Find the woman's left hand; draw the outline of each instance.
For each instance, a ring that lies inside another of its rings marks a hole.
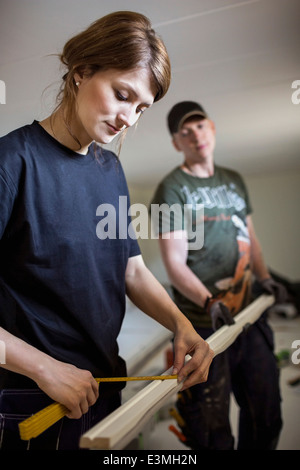
[[[183,330],[181,328],[179,333],[175,334],[174,343],[174,352],[175,356],[174,360],[173,373],[178,375],[178,381],[183,383],[182,391],[198,383],[206,382],[208,376],[210,365],[213,359],[214,354],[208,343],[199,336],[191,325]],[[191,359],[185,362],[185,357],[188,353],[191,357]]]
[[[209,368],[214,354],[207,342],[202,339],[196,332],[191,323],[175,304],[165,290],[145,265],[140,255],[129,259],[126,271],[126,292],[128,296],[135,305],[149,316],[174,333],[174,345],[175,351],[174,374],[178,374],[179,382],[184,380],[183,389],[207,380]],[[188,353],[193,358],[185,364],[185,357]]]

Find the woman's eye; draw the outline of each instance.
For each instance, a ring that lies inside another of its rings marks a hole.
[[[117,91],[116,93],[117,97],[120,101],[127,101],[128,98],[121,93],[122,92]]]

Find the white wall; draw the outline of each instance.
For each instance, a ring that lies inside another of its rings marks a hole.
[[[253,219],[256,232],[261,243],[266,263],[275,272],[293,281],[300,281],[300,235],[300,171],[294,172],[264,174],[257,176],[249,176],[245,178],[253,208]],[[164,284],[168,282],[167,275],[161,260],[157,240],[153,239],[145,240],[140,239],[139,242],[146,264],[156,277]],[[131,203],[149,204],[155,188],[130,187]]]
[[[292,280],[300,280],[300,171],[277,173],[266,175],[255,176],[245,178],[248,187],[253,208],[253,220],[255,225],[256,231],[262,246],[265,259],[269,267]]]

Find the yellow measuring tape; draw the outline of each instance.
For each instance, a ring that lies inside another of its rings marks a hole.
[[[38,436],[66,415],[69,410],[64,406],[58,403],[53,403],[25,420],[19,423],[19,429],[21,440],[29,440]],[[129,377],[96,378],[95,380],[99,383],[104,382],[134,381],[145,381],[160,380],[177,379],[177,375],[163,375],[159,376],[151,376]]]

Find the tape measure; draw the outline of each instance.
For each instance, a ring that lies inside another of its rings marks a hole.
[[[53,403],[25,420],[19,423],[19,428],[20,438],[23,440],[29,440],[38,436],[66,415],[69,410],[65,406],[58,403]],[[160,376],[151,376],[129,377],[121,377],[99,378],[94,379],[99,383],[104,382],[134,381],[143,381],[162,380],[177,379],[177,375],[162,375]]]
[[[95,379],[98,383],[103,382],[108,382],[129,381],[145,381],[160,380],[177,379],[178,375],[161,375],[159,376],[147,376],[127,377],[121,377],[103,378],[99,378]]]

